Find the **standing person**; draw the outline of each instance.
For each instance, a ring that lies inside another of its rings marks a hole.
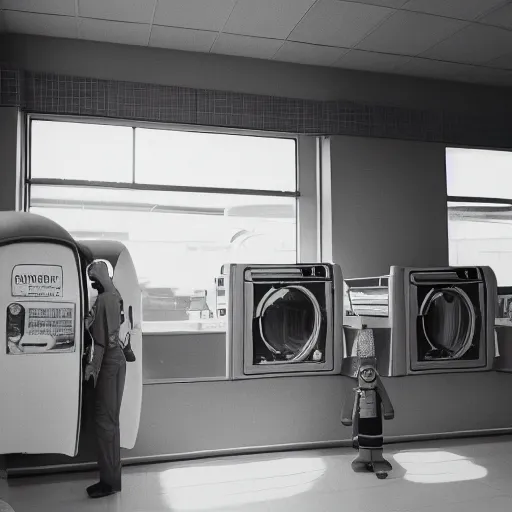
[[[121,491],[120,425],[120,412],[126,373],[126,361],[119,336],[119,332],[122,321],[122,300],[109,275],[105,261],[96,260],[88,267],[88,275],[94,288],[98,291],[98,297],[84,323],[90,333],[93,341],[92,349],[85,370],[85,381],[93,378],[95,389],[95,421],[100,479],[99,482],[86,489],[90,498],[101,498]]]

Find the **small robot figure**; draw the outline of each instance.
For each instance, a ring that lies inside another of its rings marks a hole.
[[[352,469],[356,472],[374,472],[379,479],[385,479],[392,468],[391,464],[383,458],[383,441],[382,414],[386,420],[394,419],[394,410],[388,395],[377,372],[375,358],[362,358],[357,373],[358,387],[350,391],[343,406],[342,417],[342,424],[346,426],[353,426],[353,447],[359,451],[358,457],[352,462]]]

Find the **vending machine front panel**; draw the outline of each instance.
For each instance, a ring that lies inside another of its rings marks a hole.
[[[80,264],[72,248],[62,244],[47,242],[20,242],[0,246],[0,383],[5,392],[0,395],[0,410],[4,411],[0,424],[0,453],[57,453],[72,456],[76,455],[78,447],[81,402],[82,344],[82,326],[83,313]]]

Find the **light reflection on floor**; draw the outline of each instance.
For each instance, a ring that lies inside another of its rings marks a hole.
[[[411,482],[422,483],[443,483],[456,482],[480,479],[486,477],[488,472],[486,468],[477,464],[470,459],[447,451],[433,450],[435,451],[405,451],[394,454],[393,458],[406,472],[403,479]]]
[[[317,480],[321,479],[327,468],[321,457],[289,458],[284,454],[282,459],[267,460],[231,465],[210,466],[199,468],[179,468],[166,470],[160,474],[160,485],[170,508],[175,507],[185,510],[200,510],[221,509],[256,503],[266,503],[286,498],[312,490]],[[201,493],[197,493],[197,487],[201,487]]]
[[[57,475],[0,481],[0,498],[11,504],[15,512],[170,512],[214,511],[219,512],[436,512],[503,512],[512,510],[512,437],[500,437],[391,445],[386,448],[386,457],[393,463],[393,471],[386,480],[378,480],[373,474],[353,474],[350,464],[356,452],[350,449],[337,449],[263,454],[129,467],[124,468],[122,495],[91,501],[85,496],[85,487],[95,480],[95,473]]]

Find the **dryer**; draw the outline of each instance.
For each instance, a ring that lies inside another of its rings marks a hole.
[[[331,264],[301,264],[279,265],[232,264],[224,267],[225,285],[227,292],[227,333],[231,364],[231,378],[239,379],[283,376],[293,374],[339,374],[341,367],[342,315],[337,313],[343,311],[343,282],[340,266]]]
[[[492,369],[495,354],[494,325],[497,297],[497,287],[495,275],[490,267],[407,268],[401,267],[391,267],[389,286],[392,341],[393,375],[473,371],[487,371]]]

